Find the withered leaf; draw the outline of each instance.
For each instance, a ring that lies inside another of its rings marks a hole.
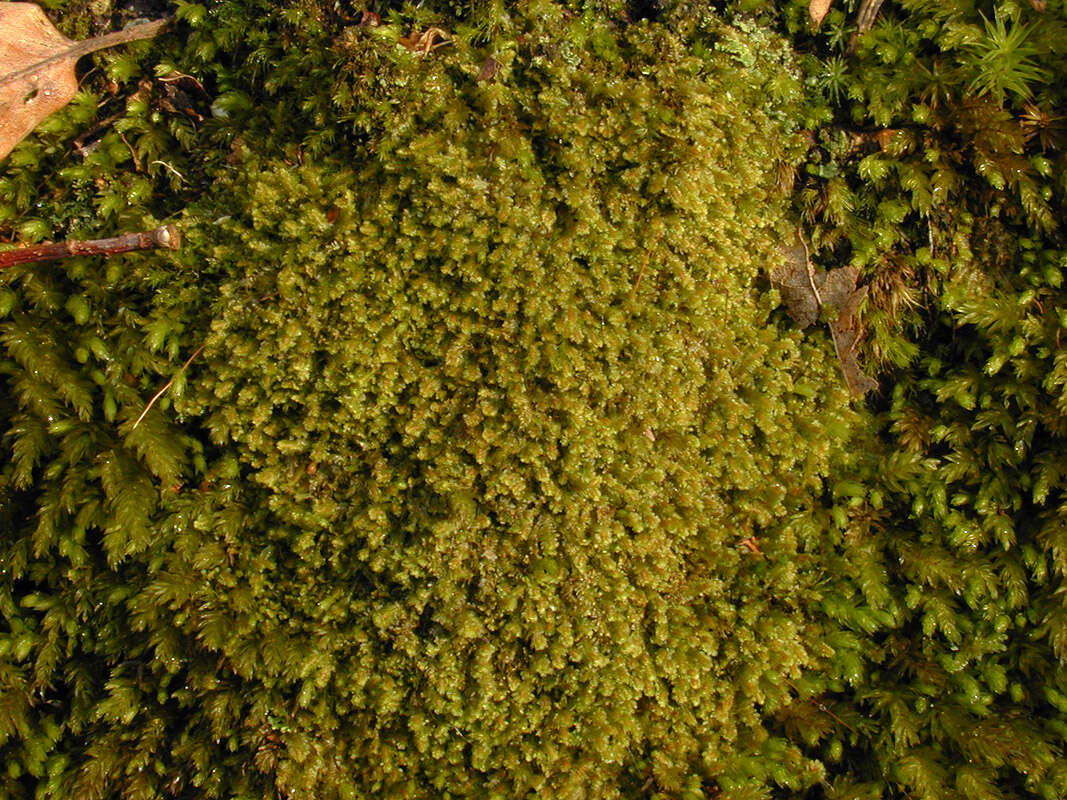
[[[802,243],[798,239],[793,245],[781,247],[785,262],[783,266],[772,270],[770,277],[773,285],[777,288],[785,303],[789,314],[801,329],[805,328],[815,323],[819,316],[819,304],[812,287],[808,271],[807,254]]]
[[[771,272],[772,285],[779,291],[791,317],[803,329],[818,321],[821,313],[829,313],[828,323],[846,384],[852,394],[861,395],[877,387],[877,383],[863,372],[859,364],[856,349],[862,337],[856,316],[867,293],[867,286],[857,286],[859,272],[850,266],[836,268],[828,271],[816,271],[808,258],[808,250],[798,235],[794,243],[781,248],[785,263]]]
[[[841,318],[851,318],[856,313],[863,298],[866,294],[866,286],[857,290],[858,272],[854,267],[847,266],[834,269],[816,274],[816,282],[822,306],[831,308],[836,310]]]
[[[809,5],[809,15],[813,29],[817,30],[820,26],[827,13],[828,13],[832,4],[832,0],[810,0]]]
[[[400,38],[397,42],[406,48],[423,56],[427,56],[431,51],[450,43],[449,34],[443,29],[439,27],[430,27],[421,32],[413,31],[409,36]]]
[[[832,335],[846,385],[853,395],[863,395],[872,390],[877,389],[878,385],[874,379],[864,373],[859,363],[856,350],[860,340],[860,332],[854,327],[846,327],[839,322],[830,325]]]
[[[477,81],[480,82],[487,80],[491,80],[500,72],[500,64],[491,56],[485,60],[477,77]]]
[[[42,10],[33,3],[0,2],[0,160],[4,157],[43,120],[69,103],[78,90],[75,63],[82,56],[100,49],[137,40],[152,38],[167,24],[164,19],[80,42],[69,40],[56,30]]]

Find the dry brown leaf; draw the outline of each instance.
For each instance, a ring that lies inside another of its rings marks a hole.
[[[430,27],[421,32],[413,31],[409,36],[399,39],[399,43],[406,48],[425,57],[432,51],[447,44],[451,41],[447,32],[440,27]]]
[[[839,360],[843,376],[850,392],[854,395],[863,395],[878,388],[877,382],[863,371],[859,363],[856,350],[861,338],[860,333],[855,327],[848,327],[840,321],[830,324],[831,333]]]
[[[790,315],[801,329],[817,323],[821,314],[828,323],[845,382],[852,394],[860,395],[877,388],[877,383],[862,371],[856,351],[862,335],[856,316],[869,288],[857,285],[859,274],[854,267],[848,266],[817,272],[809,259],[807,246],[798,233],[793,243],[781,247],[785,263],[771,272],[772,285],[779,291]]]
[[[490,56],[485,60],[477,77],[477,81],[480,82],[493,79],[500,72],[500,65],[495,59]]]
[[[865,286],[857,290],[858,272],[854,267],[846,266],[821,273],[816,276],[816,285],[818,289],[820,302],[823,307],[830,307],[837,311],[839,318],[850,318],[854,315],[867,291]]]
[[[739,543],[746,548],[751,554],[763,556],[763,553],[758,544],[758,537],[754,536],[744,538]]]
[[[799,237],[792,245],[782,247],[782,253],[785,259],[785,264],[771,272],[771,281],[779,291],[790,315],[802,330],[815,323],[819,316],[819,302],[815,294],[809,277],[807,252]]]
[[[65,106],[76,94],[78,88],[75,66],[80,57],[100,49],[137,40],[152,38],[166,25],[167,20],[160,20],[80,42],[69,40],[58,32],[41,9],[33,3],[1,2],[0,7],[0,159],[5,158],[16,145],[47,117]]]
[[[832,4],[832,0],[810,0],[809,5],[809,14],[813,29],[818,29],[829,10]]]

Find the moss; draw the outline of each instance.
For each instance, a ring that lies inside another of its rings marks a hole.
[[[688,796],[812,782],[819,770],[761,728],[764,709],[778,706],[821,642],[806,613],[819,576],[805,552],[817,547],[824,482],[854,420],[826,343],[779,330],[765,278],[788,224],[776,176],[799,152],[789,119],[799,91],[780,42],[751,26],[661,24],[542,2],[492,25],[410,8],[385,14],[381,27],[346,25],[311,4],[274,8],[236,37],[252,5],[181,6],[185,43],[163,41],[165,68],[200,74],[215,118],[197,125],[131,103],[120,129],[140,140],[103,139],[99,156],[55,183],[61,195],[83,204],[94,173],[108,170],[107,198],[158,160],[150,187],[176,181],[187,245],[180,253],[130,256],[100,269],[83,261],[11,273],[2,332],[14,402],[4,407],[11,458],[1,484],[13,535],[4,543],[3,568],[18,579],[2,595],[10,696],[47,698],[5,708],[1,731],[11,797],[45,781],[56,796],[515,796]],[[123,201],[99,199],[122,220],[153,218],[147,193],[126,191]],[[448,43],[423,56],[400,43],[436,23]],[[5,220],[29,206],[36,164],[26,159],[8,177],[25,191]],[[169,375],[174,385],[138,424],[148,399]]]

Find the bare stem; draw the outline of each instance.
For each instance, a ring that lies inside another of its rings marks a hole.
[[[848,52],[853,53],[861,36],[871,29],[884,0],[863,0],[856,19],[857,28],[852,37],[848,48]]]
[[[821,297],[816,285],[814,266],[811,260],[809,248],[803,236],[802,231],[798,228],[797,233],[797,237],[803,247],[805,254],[805,263],[810,286],[815,297],[818,305],[821,309],[822,303]]]
[[[99,255],[108,256],[125,252],[158,248],[177,249],[181,246],[181,238],[176,226],[166,225],[151,231],[124,234],[117,237],[85,241],[75,240],[29,246],[7,251],[0,251],[0,269],[24,263],[59,259],[76,256]]]
[[[174,383],[175,377],[171,377],[164,385],[150,400],[131,428],[131,431],[137,427],[143,420],[157,401],[159,400]],[[199,346],[185,362],[179,370],[177,374],[183,373],[189,366],[194,359],[204,350],[206,343]]]

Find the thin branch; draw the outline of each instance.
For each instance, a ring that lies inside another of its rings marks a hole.
[[[853,733],[858,735],[858,731],[838,716],[823,703],[813,698],[803,698],[806,702],[810,702],[819,710],[827,714],[836,721]],[[797,693],[798,699],[801,699],[801,692],[795,684],[787,678],[782,679]]]
[[[149,412],[154,405],[166,392],[172,386],[177,375],[184,373],[191,363],[206,347],[206,343],[199,346],[185,362],[175,375],[170,378],[164,385],[150,400],[140,415],[132,426],[131,431],[137,428]]]
[[[628,298],[632,300],[639,288],[644,274],[650,258],[652,249],[659,240],[661,234],[657,234],[652,243],[646,250],[641,266],[634,284]]]
[[[857,36],[862,35],[872,28],[875,20],[884,0],[863,0],[857,15]]]
[[[136,151],[122,133],[118,133],[117,135],[130,151],[134,167],[139,172],[143,171],[138,159]]]
[[[113,114],[100,121],[92,128],[78,136],[73,142],[74,148],[84,156],[86,154],[85,149],[87,146],[86,142],[98,133],[102,132],[113,123],[125,115],[125,111]]]
[[[797,237],[803,247],[805,254],[805,263],[811,289],[816,299],[817,304],[821,308],[823,303],[819,292],[816,285],[814,266],[811,260],[809,248],[803,236],[802,231],[798,228],[797,233]]]
[[[867,32],[872,27],[884,0],[863,0],[857,15],[857,29],[851,38],[848,48],[848,53],[852,53],[855,49],[861,36]]]
[[[149,162],[149,166],[154,165],[160,165],[176,176],[181,182],[185,182],[184,176],[175,168],[166,162],[159,160],[156,160]]]
[[[29,246],[0,252],[0,269],[31,262],[59,259],[76,256],[101,255],[108,256],[125,252],[158,248],[177,249],[181,246],[181,237],[176,227],[172,225],[165,225],[151,231],[124,234],[117,237],[93,240],[69,240],[61,242]]]

